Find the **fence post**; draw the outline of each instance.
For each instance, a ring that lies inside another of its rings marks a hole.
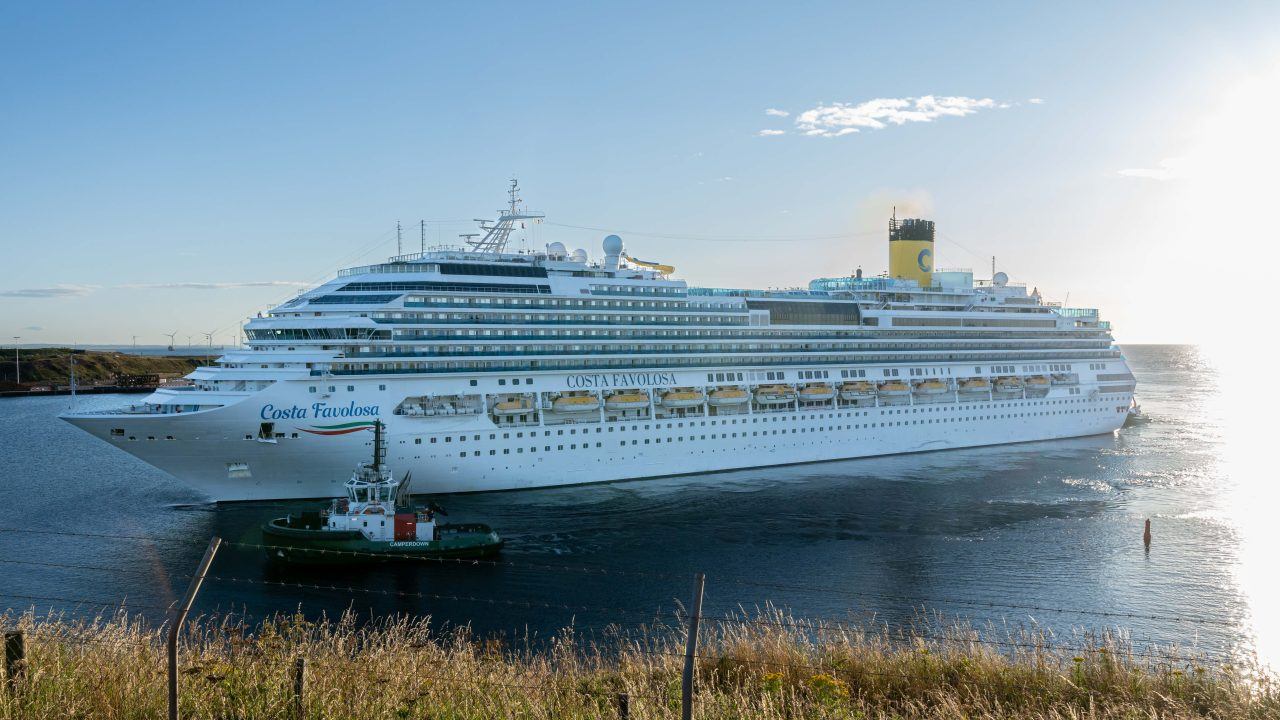
[[[7,690],[11,695],[16,694],[18,685],[25,671],[25,645],[22,631],[9,631],[4,633],[5,675]]]
[[[306,670],[306,659],[300,656],[295,659],[293,681],[294,715],[297,720],[303,720],[304,716],[304,697]]]
[[[629,720],[629,695],[626,693],[619,693],[617,697],[618,713],[620,720]]]
[[[181,626],[184,622],[221,543],[221,539],[215,535],[210,541],[205,553],[195,574],[192,578],[184,596],[170,618],[167,641],[168,647],[168,720],[178,720],[178,666],[177,643]]]
[[[682,681],[682,720],[692,720],[692,705],[694,690],[694,678],[695,660],[699,622],[702,609],[702,603],[705,578],[704,573],[696,573],[695,578],[694,590],[692,602],[692,612],[689,618],[688,634],[686,646],[684,671]]]

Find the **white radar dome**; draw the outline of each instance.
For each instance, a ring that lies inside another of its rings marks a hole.
[[[586,251],[580,248],[574,250],[571,257],[573,261],[583,263],[587,261],[588,257]]]
[[[547,245],[547,251],[548,255],[554,258],[556,257],[563,258],[567,253],[566,246],[560,242],[553,242]]]
[[[994,274],[992,282],[995,287],[1003,287],[1007,286],[1009,279],[1008,275],[1004,272],[1001,271]]]
[[[621,254],[623,247],[623,240],[617,235],[612,234],[605,237],[602,244],[603,250],[606,255],[612,256],[616,256]]]

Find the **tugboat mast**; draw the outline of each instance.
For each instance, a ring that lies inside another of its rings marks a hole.
[[[383,458],[383,423],[379,420],[374,423],[374,446],[373,461],[371,467],[372,471],[376,473],[380,471]]]

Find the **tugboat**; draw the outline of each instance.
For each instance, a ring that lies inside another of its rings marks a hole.
[[[474,558],[495,555],[505,543],[489,526],[481,524],[437,524],[436,515],[447,515],[438,505],[412,506],[408,491],[410,475],[398,482],[383,460],[385,428],[379,420],[374,427],[374,450],[372,463],[360,463],[345,485],[346,497],[334,499],[329,508],[274,519],[262,527],[264,549],[269,560],[313,564],[353,564],[447,558]]]

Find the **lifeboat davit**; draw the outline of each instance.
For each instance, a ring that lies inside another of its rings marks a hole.
[[[925,396],[934,396],[949,393],[950,389],[947,384],[939,380],[932,379],[922,381],[915,385],[914,393]]]
[[[878,394],[883,397],[902,397],[911,394],[911,389],[905,382],[895,380],[882,383],[878,386]]]
[[[828,385],[820,383],[806,385],[799,390],[799,399],[803,402],[828,402],[834,398],[836,394],[836,390],[832,387]]]
[[[796,397],[796,392],[791,386],[785,385],[767,385],[756,388],[755,395],[756,402],[763,405],[770,405],[787,404],[793,402]]]
[[[675,388],[660,395],[659,401],[662,406],[675,409],[701,406],[706,399],[705,393],[691,388]],[[745,393],[742,398],[745,400]]]
[[[534,404],[531,398],[525,397],[511,398],[495,403],[493,410],[493,414],[497,416],[512,416],[528,414],[534,411]]]
[[[997,393],[1006,393],[1010,394],[1023,392],[1023,383],[1020,377],[1009,376],[999,378],[995,381],[994,388]]]
[[[873,383],[863,381],[844,383],[840,386],[839,392],[841,399],[848,400],[854,400],[874,397],[876,393]]]
[[[555,399],[552,404],[552,408],[557,412],[566,413],[577,413],[594,411],[598,409],[600,405],[599,399],[595,395],[585,394],[583,395],[565,395]]]
[[[629,391],[616,392],[606,396],[605,403],[605,409],[612,411],[618,411],[648,408],[649,404],[649,394],[636,390]]]
[[[736,387],[723,387],[715,390],[710,393],[708,397],[708,403],[713,406],[726,406],[744,404],[748,399],[748,395],[746,391]]]
[[[962,380],[959,384],[959,392],[967,394],[985,394],[989,392],[991,388],[990,382],[982,378],[972,378],[967,380]]]

